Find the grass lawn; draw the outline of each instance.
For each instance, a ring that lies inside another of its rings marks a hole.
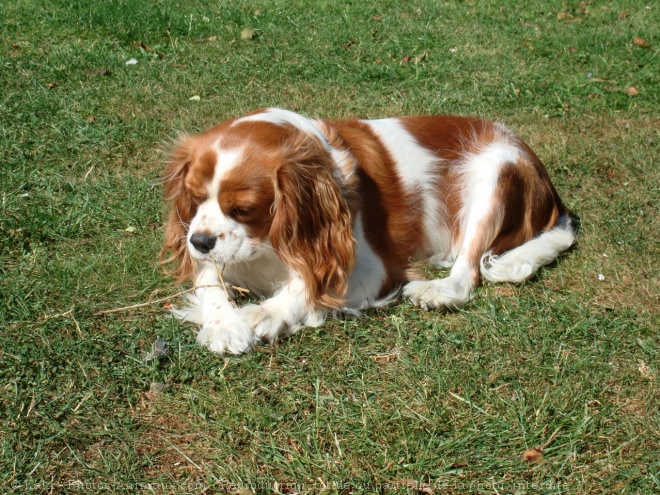
[[[0,8],[0,493],[318,493],[651,494],[660,492],[660,374],[659,295],[660,5],[650,1],[391,1],[239,0],[235,2],[119,0],[4,0]],[[171,319],[161,303],[105,315],[96,312],[161,299],[182,290],[162,273],[156,259],[163,237],[163,202],[159,179],[166,160],[161,150],[179,131],[198,132],[224,119],[264,106],[281,106],[309,115],[336,118],[438,113],[478,115],[504,122],[526,139],[545,162],[565,204],[581,219],[578,247],[525,285],[485,285],[463,311],[423,312],[402,301],[358,319],[335,320],[244,356],[223,358],[195,345],[194,327]],[[158,335],[170,343],[164,359],[144,360]],[[522,454],[535,447],[544,453],[538,462],[526,462]]]

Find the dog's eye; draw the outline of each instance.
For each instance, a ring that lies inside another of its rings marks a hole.
[[[249,215],[249,214],[254,210],[248,207],[235,207],[230,211],[230,215],[234,218],[241,217],[245,217]]]
[[[208,197],[205,191],[201,190],[197,188],[189,188],[188,193],[193,202],[198,205],[205,201]]]
[[[191,197],[194,203],[198,205],[204,202],[207,198],[205,195],[199,194],[191,194]]]

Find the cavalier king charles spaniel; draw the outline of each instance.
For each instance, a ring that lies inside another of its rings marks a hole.
[[[202,325],[196,340],[216,353],[243,353],[259,343],[276,341],[306,326],[319,326],[328,313],[353,313],[391,301],[400,287],[411,303],[426,309],[463,306],[483,279],[494,282],[523,282],[573,244],[576,231],[543,165],[530,147],[503,125],[479,119],[451,116],[417,116],[367,120],[316,120],[282,109],[268,108],[220,124],[201,134],[183,137],[176,143],[165,176],[165,191],[170,207],[162,256],[163,264],[176,263],[170,272],[180,281],[193,278],[196,289],[187,307],[173,310],[180,317]],[[417,263],[424,260],[451,269],[446,279],[423,280]],[[261,303],[237,306],[233,300],[241,287],[262,298]]]

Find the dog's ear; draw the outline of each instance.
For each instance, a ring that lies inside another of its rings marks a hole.
[[[190,195],[185,188],[184,181],[192,162],[193,156],[191,138],[182,137],[176,142],[170,155],[170,160],[163,177],[164,191],[169,210],[165,227],[165,237],[164,244],[160,252],[160,260],[165,269],[166,273],[175,277],[177,282],[182,282],[194,276],[195,264],[187,247],[187,237],[189,225],[196,211],[196,205]],[[174,268],[167,268],[174,263]]]
[[[301,133],[299,137],[287,143],[287,154],[276,174],[274,214],[270,235],[271,244],[284,262],[302,277],[307,289],[307,302],[309,306],[324,309],[338,309],[343,303],[347,288],[348,277],[353,266],[355,255],[355,241],[352,235],[352,221],[350,211],[337,180],[333,175],[334,164],[329,153],[317,139]]]

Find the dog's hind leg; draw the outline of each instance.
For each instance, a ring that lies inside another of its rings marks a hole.
[[[480,258],[488,250],[500,229],[504,212],[500,204],[493,200],[497,185],[497,167],[493,166],[491,172],[485,174],[469,186],[471,192],[468,206],[464,213],[465,217],[464,226],[461,230],[462,241],[449,275],[445,278],[426,281],[414,281],[407,284],[404,289],[404,295],[408,296],[413,304],[418,305],[426,309],[441,307],[462,307],[470,298],[471,290],[480,284]]]
[[[462,307],[470,298],[471,290],[481,283],[480,261],[484,253],[488,252],[496,238],[500,235],[506,216],[522,217],[524,208],[523,193],[524,186],[519,169],[519,163],[521,151],[519,147],[507,141],[493,141],[475,153],[468,155],[462,165],[460,185],[463,205],[457,218],[452,220],[460,225],[453,240],[455,260],[448,277],[441,279],[411,282],[404,287],[404,294],[415,304],[427,309],[441,307]],[[504,211],[513,209],[518,211]]]

